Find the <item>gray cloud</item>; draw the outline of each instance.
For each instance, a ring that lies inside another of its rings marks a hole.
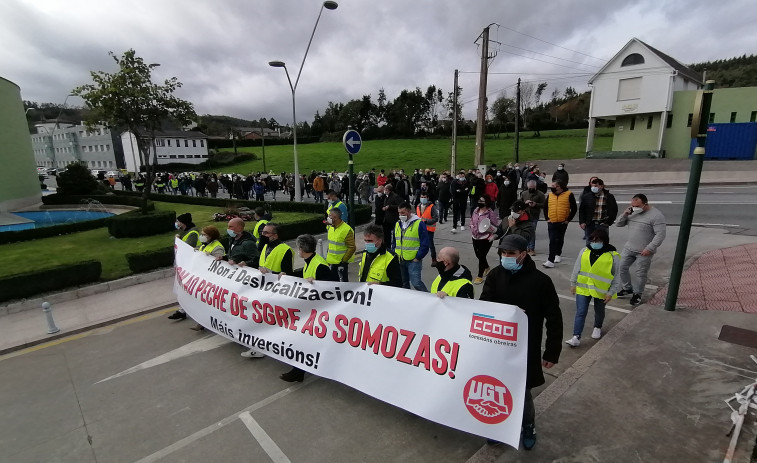
[[[723,1],[714,8],[702,0],[642,1],[625,5],[599,0],[554,0],[550,2],[485,0],[465,2],[446,0],[383,0],[379,2],[343,0],[336,11],[324,11],[297,89],[298,120],[311,120],[316,110],[322,110],[330,100],[343,102],[369,94],[375,99],[382,86],[391,100],[403,89],[436,85],[446,93],[451,90],[454,69],[471,72],[460,76],[466,117],[474,117],[478,84],[479,52],[474,41],[488,23],[502,24],[501,28],[492,27],[492,38],[504,43],[490,68],[489,94],[511,88],[517,79],[549,81],[549,91],[569,85],[585,91],[588,78],[603,62],[588,56],[609,59],[634,35],[685,63],[755,53],[757,12],[750,0]],[[24,99],[60,103],[72,88],[89,81],[89,70],[114,71],[114,64],[107,51],[119,54],[132,47],[148,62],[161,63],[154,76],[159,79],[175,76],[185,84],[179,94],[194,103],[198,113],[224,114],[247,118],[273,117],[283,124],[291,121],[291,94],[282,70],[268,67],[268,60],[285,60],[294,80],[321,4],[320,0],[239,0],[182,2],[174,0],[126,2],[114,0],[60,2],[55,0],[4,0],[0,5],[0,75],[20,85]],[[560,46],[556,46],[516,33],[512,29]],[[564,58],[560,60],[532,52]]]

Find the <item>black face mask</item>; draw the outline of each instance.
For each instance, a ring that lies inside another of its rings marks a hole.
[[[270,241],[269,237],[261,235],[260,238],[259,242],[264,245],[269,243]]]
[[[553,194],[557,194],[557,189],[555,188],[550,188],[550,189]]]
[[[529,188],[528,191],[532,193],[536,191],[536,188]]]
[[[443,262],[439,261],[438,260],[434,266],[438,271],[440,274],[444,272],[445,270],[446,264]]]

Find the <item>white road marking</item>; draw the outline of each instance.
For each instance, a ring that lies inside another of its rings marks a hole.
[[[286,396],[311,383],[318,378],[312,377],[299,384],[287,388],[227,417],[200,430],[158,451],[139,460],[134,463],[154,463],[164,458],[174,452],[183,448],[225,426],[239,419],[241,414],[248,412],[253,412],[276,401],[277,400]]]
[[[239,415],[240,420],[242,421],[274,463],[292,463],[289,459],[258,423],[254,420],[249,411]]]
[[[627,314],[632,312],[631,311],[631,310],[606,305],[606,309],[615,311]],[[569,300],[574,301],[575,301],[575,296],[570,296],[562,295],[558,294],[558,297]]]
[[[692,223],[693,226],[705,226],[720,227],[737,228],[741,228],[741,225],[735,224],[730,224],[710,223]]]
[[[197,340],[147,361],[123,371],[94,383],[97,384],[162,364],[197,353],[208,351],[222,346],[232,342],[232,341],[222,336],[214,335]]]

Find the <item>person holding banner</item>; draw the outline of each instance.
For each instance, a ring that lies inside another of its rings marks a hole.
[[[342,220],[342,210],[336,207],[330,209],[329,216],[327,220],[328,225],[328,247],[326,260],[335,276],[336,281],[348,282],[348,264],[354,260],[353,256],[356,250],[354,230],[347,223]]]
[[[459,251],[451,246],[440,249],[435,266],[440,273],[433,282],[431,288],[431,293],[436,294],[439,298],[443,298],[447,296],[474,299],[474,290],[471,281],[472,275],[469,269],[463,265],[459,265]]]
[[[230,246],[227,258],[229,263],[241,266],[247,266],[257,268],[260,254],[256,246],[256,241],[252,234],[244,230],[245,223],[240,217],[235,217],[228,222],[227,233],[231,239],[229,245]]]
[[[195,251],[200,251],[219,259],[223,258],[226,254],[225,249],[221,242],[219,241],[220,233],[218,229],[214,226],[207,226],[202,228],[201,234],[199,240],[201,244],[199,248],[195,249]],[[197,323],[189,329],[196,331],[202,331],[205,329],[201,324]]]
[[[394,239],[394,249],[400,260],[400,267],[404,289],[409,289],[413,288],[420,291],[429,292],[422,280],[422,260],[429,251],[429,238],[426,225],[419,217],[412,212],[411,206],[408,202],[404,202],[398,206],[399,220],[395,226]]]
[[[267,223],[271,220],[271,214],[265,212],[264,207],[256,207],[254,211],[254,218],[256,221],[252,233],[256,240],[256,246],[260,252],[267,241],[263,236],[262,232],[265,225]]]
[[[562,346],[562,317],[557,293],[550,277],[538,270],[534,262],[527,253],[528,241],[520,235],[506,235],[499,244],[498,251],[501,263],[488,274],[479,300],[514,305],[522,309],[528,318],[528,336],[527,373],[522,432],[523,447],[528,451],[536,444],[535,413],[531,389],[545,383],[542,367],[551,368],[558,362]],[[543,330],[546,325],[545,349],[542,355],[541,351]]]
[[[378,284],[396,287],[402,287],[402,279],[399,260],[387,247],[383,227],[376,224],[370,224],[365,228],[364,233],[365,250],[363,254],[359,269],[359,282],[366,282],[369,284]]]
[[[199,240],[200,234],[192,220],[192,217],[190,213],[184,213],[176,217],[175,228],[179,231],[175,236],[194,248],[197,248]],[[181,308],[180,308],[166,318],[173,320],[185,320],[187,316],[186,312]]]

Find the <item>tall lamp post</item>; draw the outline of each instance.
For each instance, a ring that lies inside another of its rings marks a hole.
[[[300,202],[302,198],[300,187],[300,180],[297,147],[297,132],[296,109],[296,90],[307,55],[324,8],[330,10],[335,10],[338,6],[337,2],[328,0],[323,2],[316,21],[295,81],[293,85],[285,63],[282,61],[270,61],[269,65],[273,67],[279,67],[284,68],[291,91],[292,95],[293,129],[294,179],[295,197],[296,202]]]

